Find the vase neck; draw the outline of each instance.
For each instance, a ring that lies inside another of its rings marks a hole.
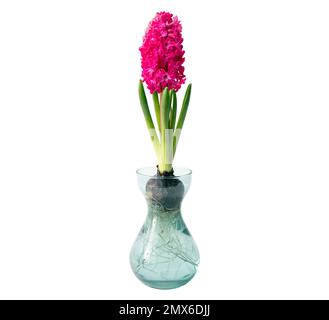
[[[173,215],[181,214],[181,202],[178,203],[175,207],[171,208],[164,207],[163,205],[154,201],[147,200],[148,206],[148,215],[154,216],[158,216]]]

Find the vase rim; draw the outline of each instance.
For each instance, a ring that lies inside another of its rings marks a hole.
[[[158,169],[154,166],[150,166],[148,167],[143,167],[136,170],[136,174],[142,176],[150,177],[158,179],[171,179],[180,177],[184,177],[189,176],[192,174],[192,170],[188,168],[184,167],[176,166],[178,167],[173,167],[174,173],[174,175],[172,176],[156,176],[157,170]]]

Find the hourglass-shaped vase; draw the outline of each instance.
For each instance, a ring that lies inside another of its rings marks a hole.
[[[130,255],[130,260],[131,266],[136,276],[145,284],[151,287],[159,289],[171,289],[179,287],[185,284],[191,280],[195,274],[199,261],[199,255],[197,247],[183,220],[181,213],[181,203],[185,195],[189,188],[191,179],[191,170],[182,168],[175,168],[173,175],[167,176],[160,176],[156,168],[147,168],[139,169],[137,173],[139,186],[147,201],[148,207],[148,213],[143,226],[139,233],[137,238],[132,247]]]

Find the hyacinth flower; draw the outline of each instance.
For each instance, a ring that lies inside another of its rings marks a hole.
[[[182,27],[180,22],[177,17],[170,13],[166,12],[159,12],[148,25],[140,51],[141,55],[142,79],[139,83],[139,97],[141,106],[157,158],[158,164],[158,173],[161,175],[173,175],[173,169],[172,165],[181,132],[189,105],[191,90],[191,84],[188,84],[177,121],[176,120],[178,114],[177,99],[176,93],[185,82],[186,78],[184,74],[184,56],[182,32]],[[156,121],[153,121],[145,92],[144,82],[152,95]],[[157,122],[157,127],[153,124]]]
[[[144,168],[137,170],[138,184],[148,204],[148,211],[146,219],[132,247],[130,254],[130,261],[133,272],[143,283],[151,287],[161,289],[172,289],[184,285],[194,277],[199,261],[198,249],[182,217],[181,210],[181,203],[190,186],[191,178],[191,169],[173,167],[173,161],[189,104],[191,92],[191,83],[187,87],[181,107],[179,111],[176,93],[185,82],[186,78],[184,74],[184,56],[182,32],[182,28],[178,18],[167,12],[159,12],[149,24],[140,48],[142,69],[142,79],[139,83],[139,94],[140,102],[146,122],[157,157],[158,166]],[[144,87],[145,83],[152,96],[155,118],[153,122]]]

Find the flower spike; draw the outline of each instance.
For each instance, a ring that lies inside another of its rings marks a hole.
[[[141,55],[142,77],[148,88],[152,94],[155,92],[161,93],[167,86],[169,90],[173,89],[176,91],[180,90],[181,85],[185,83],[185,79],[183,63],[185,59],[184,56],[182,32],[182,27],[180,22],[177,17],[170,13],[166,12],[159,12],[149,24],[144,37],[142,46],[140,48]]]

